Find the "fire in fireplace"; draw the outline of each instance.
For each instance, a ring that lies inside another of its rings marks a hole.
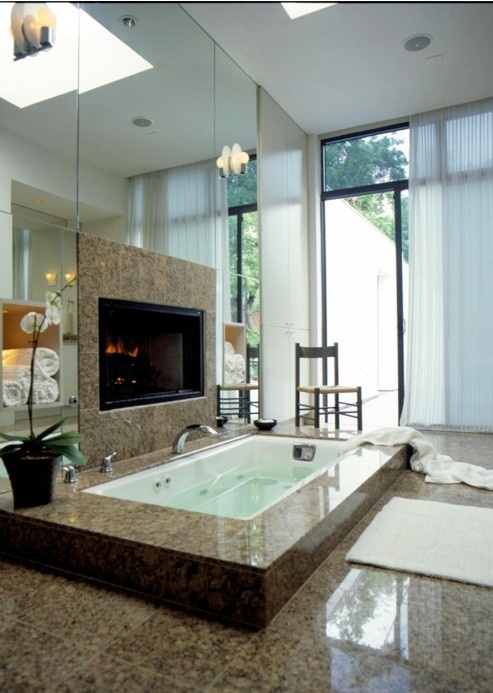
[[[204,396],[204,313],[200,310],[138,302],[99,298],[99,359],[100,381],[100,409],[106,410],[193,398]]]

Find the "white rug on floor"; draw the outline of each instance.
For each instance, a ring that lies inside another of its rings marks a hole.
[[[395,497],[383,508],[365,530],[346,556],[348,561],[493,587],[493,509]]]

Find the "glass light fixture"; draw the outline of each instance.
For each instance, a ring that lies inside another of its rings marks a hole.
[[[45,279],[48,286],[55,286],[57,282],[57,274],[54,272],[46,272],[45,275]]]
[[[14,39],[14,60],[18,60],[30,55],[35,55],[40,51],[52,48],[54,43],[54,32],[56,25],[56,17],[46,3],[30,3],[16,2],[12,8],[11,17],[11,32]]]
[[[246,173],[249,159],[249,154],[241,150],[241,146],[236,142],[231,149],[227,144],[223,147],[221,155],[216,162],[217,167],[220,169],[220,178],[226,178],[230,175],[241,175]]]

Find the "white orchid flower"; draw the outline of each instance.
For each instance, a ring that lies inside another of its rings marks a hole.
[[[28,334],[32,334],[35,330],[39,330],[40,332],[44,332],[48,326],[49,323],[45,320],[45,316],[41,314],[34,312],[30,312],[23,316],[20,322],[20,326],[23,331]]]
[[[45,295],[46,301],[46,306],[45,313],[47,324],[51,324],[56,325],[60,324],[61,318],[61,313],[62,295],[60,291],[54,292],[47,291]]]

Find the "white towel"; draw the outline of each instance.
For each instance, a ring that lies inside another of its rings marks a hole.
[[[2,385],[3,399],[3,406],[10,407],[18,406],[26,402],[25,398],[23,401],[23,389],[21,383],[15,380],[4,380]]]
[[[353,437],[343,445],[339,452],[340,455],[367,443],[375,445],[392,445],[409,444],[414,450],[410,462],[413,471],[425,474],[425,481],[429,483],[440,483],[444,484],[463,483],[476,487],[493,490],[493,471],[477,465],[455,461],[447,455],[439,454],[434,447],[421,432],[409,427],[383,427],[374,431],[357,435]]]
[[[59,369],[59,356],[54,350],[44,347],[38,347],[36,351],[35,362],[35,368],[41,377],[50,377],[56,374]],[[15,349],[4,349],[2,352],[2,362],[3,366],[26,366],[30,367],[32,355],[32,348],[17,348]]]
[[[59,391],[57,382],[51,378],[47,378],[43,379],[35,379],[33,385],[33,403],[35,404],[52,403],[58,400]]]
[[[49,377],[53,376],[58,372],[60,363],[58,354],[52,349],[42,347],[38,347],[36,351],[35,366],[44,377]]]

